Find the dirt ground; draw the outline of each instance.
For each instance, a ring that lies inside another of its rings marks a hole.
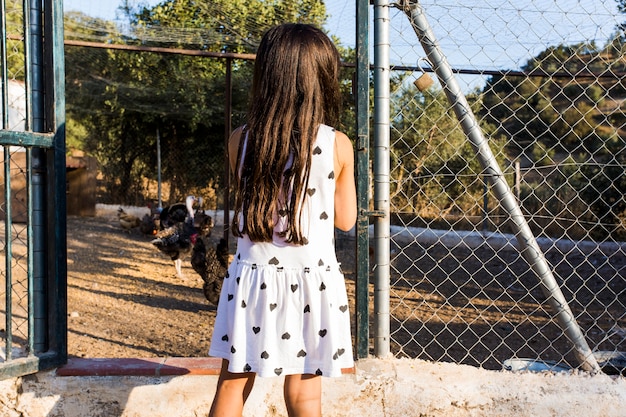
[[[535,357],[557,360],[563,355],[574,363],[571,346],[550,316],[550,309],[527,266],[516,252],[498,253],[487,248],[472,250],[461,248],[452,251],[438,244],[424,246],[415,243],[392,248],[391,316],[392,350],[397,356],[463,363],[501,370],[503,360],[513,357]],[[184,279],[176,277],[173,262],[150,244],[150,239],[137,230],[127,233],[120,228],[114,213],[92,217],[69,217],[68,222],[68,352],[71,357],[138,357],[207,356],[216,310],[204,297],[201,290],[202,281],[191,268],[187,258],[183,264]],[[598,253],[592,256],[547,254],[568,297],[575,296],[574,310],[586,304],[586,312],[577,315],[591,342],[603,349],[626,349],[624,300],[626,260],[622,252],[617,258]],[[354,315],[354,240],[338,242],[338,256],[346,277]],[[217,239],[223,234],[217,226],[212,236]]]
[[[151,237],[142,235],[136,228],[129,233],[121,229],[113,212],[91,217],[69,216],[68,224],[68,352],[71,357],[190,357],[207,355],[216,312],[216,308],[205,299],[202,293],[202,281],[191,267],[187,257],[183,263],[183,279],[176,276],[174,263],[150,243]],[[213,230],[212,237],[217,240],[223,233],[219,225]],[[353,300],[353,280],[348,280],[348,289]],[[235,250],[234,243],[231,237],[231,254]]]
[[[183,264],[184,279],[176,276],[174,263],[150,243],[151,238],[143,235],[136,229],[128,233],[120,228],[114,216],[99,216],[95,217],[68,217],[68,352],[70,356],[85,357],[130,357],[207,356],[216,309],[206,301],[201,290],[202,280],[191,268],[188,259]]]

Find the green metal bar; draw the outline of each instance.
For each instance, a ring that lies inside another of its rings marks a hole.
[[[39,360],[36,356],[28,356],[30,357],[17,358],[2,364],[0,367],[0,380],[21,375],[32,374],[38,372]]]
[[[66,261],[67,247],[66,231],[67,227],[66,206],[66,158],[65,129],[65,86],[63,12],[63,0],[45,0],[44,7],[44,27],[46,31],[44,38],[47,43],[45,60],[48,71],[46,91],[53,92],[47,95],[46,107],[49,111],[46,118],[49,124],[46,130],[55,132],[53,152],[50,152],[48,180],[49,188],[48,193],[49,197],[47,210],[49,222],[49,234],[54,237],[55,245],[48,245],[48,327],[48,348],[53,355],[45,355],[40,358],[40,370],[58,366],[67,362],[67,265]]]
[[[5,320],[6,338],[5,342],[6,350],[6,361],[12,360],[12,338],[13,334],[12,317],[12,289],[13,285],[12,274],[12,236],[11,232],[12,228],[11,185],[10,174],[10,151],[5,145],[4,150],[4,180],[5,216],[5,298]]]
[[[0,0],[0,29],[1,33],[0,46],[0,61],[2,66],[1,71],[2,95],[2,99],[1,103],[2,107],[2,127],[3,129],[7,128],[9,123],[8,112],[8,75],[7,50],[6,6],[5,0]]]
[[[357,132],[356,155],[357,196],[358,214],[356,229],[356,278],[355,299],[356,321],[355,348],[357,358],[366,358],[369,354],[369,218],[368,214],[369,204],[369,35],[369,5],[367,0],[356,0],[356,95],[356,128]]]
[[[47,332],[48,326],[47,295],[47,273],[46,244],[48,239],[46,214],[47,170],[47,156],[46,149],[33,146],[29,165],[30,171],[29,186],[29,214],[32,220],[32,238],[29,242],[29,247],[32,247],[32,262],[28,262],[32,269],[32,290],[29,294],[33,297],[33,309],[31,314],[33,322],[33,353],[41,353],[47,350],[48,337]],[[36,132],[45,132],[45,105],[44,48],[42,0],[29,0],[29,7],[25,9],[25,16],[29,16],[27,24],[28,29],[25,33],[25,41],[30,40],[29,55],[26,56],[27,68],[31,77],[29,96],[31,100],[32,120],[31,131]]]
[[[0,130],[0,143],[6,145],[30,147],[37,147],[50,148],[54,146],[54,133],[44,133],[26,132],[16,131]]]
[[[12,213],[11,206],[10,154],[9,148],[3,145],[4,163],[4,171],[5,225],[5,315],[5,349],[7,362],[12,360],[12,338],[13,334],[12,319],[12,238],[11,234],[12,226],[11,217]],[[6,7],[5,0],[0,0],[0,12],[2,36],[0,42],[0,48],[2,67],[1,79],[2,85],[2,128],[7,127],[9,123],[8,112],[8,76],[6,33]]]
[[[20,375],[32,374],[43,368],[42,363],[47,363],[51,361],[55,353],[48,353],[37,356],[30,356],[21,358],[17,358],[8,363],[4,362],[0,368],[0,380],[1,380]]]
[[[27,215],[26,231],[27,237],[27,276],[28,330],[27,347],[28,355],[32,355],[34,351],[34,303],[33,250],[33,214],[32,161],[32,148],[26,148],[26,169]],[[30,33],[31,29],[30,18],[30,0],[23,0],[24,53],[26,110],[25,131],[31,130],[33,126],[33,101],[31,95],[33,90],[32,83],[32,66],[30,60],[32,54],[31,49],[31,40]]]
[[[24,130],[28,131],[32,130],[32,101],[30,98],[30,94],[32,90],[31,79],[32,78],[29,60],[30,53],[30,36],[27,35],[30,31],[30,15],[28,11],[30,8],[30,0],[23,0],[23,10],[24,50],[24,67],[25,72],[24,74],[25,96],[26,103],[25,108],[25,123]]]
[[[34,265],[33,229],[33,212],[32,208],[33,194],[33,187],[31,186],[33,178],[31,166],[32,162],[32,148],[26,148],[26,177],[27,199],[27,223],[26,227],[27,235],[27,275],[28,289],[27,293],[28,305],[28,354],[32,355],[34,351],[35,322],[34,313],[35,294],[34,287]]]

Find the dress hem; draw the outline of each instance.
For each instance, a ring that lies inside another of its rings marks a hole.
[[[333,369],[325,372],[322,367],[308,366],[305,368],[282,368],[280,373],[276,373],[275,370],[266,370],[260,369],[254,364],[250,366],[251,370],[247,372],[257,374],[255,375],[262,378],[268,378],[279,377],[289,375],[302,375],[300,374],[316,375],[320,369],[321,371],[320,377],[336,378],[343,376],[343,369],[350,369],[354,367],[354,361],[345,361],[337,364],[340,368],[333,367]],[[225,352],[215,351],[209,351],[209,356],[224,359],[230,361],[230,354]],[[229,362],[229,367],[228,372],[236,374],[241,374],[246,373],[246,371],[233,370]]]

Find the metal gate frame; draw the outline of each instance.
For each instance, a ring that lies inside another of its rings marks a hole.
[[[0,365],[0,379],[33,373],[58,366],[67,362],[67,279],[65,117],[63,20],[62,0],[23,0],[23,38],[25,70],[26,114],[24,131],[8,131],[8,99],[7,40],[12,34],[7,33],[7,12],[5,0],[0,0],[2,35],[0,42],[2,61],[1,79],[3,127],[0,131],[0,144],[4,148],[5,196],[5,237],[6,287],[5,292],[6,318],[4,344],[6,359]],[[24,147],[26,155],[27,222],[26,226],[27,254],[27,289],[28,333],[24,356],[13,357],[12,272],[12,236],[11,179],[9,174],[11,159],[10,146]]]

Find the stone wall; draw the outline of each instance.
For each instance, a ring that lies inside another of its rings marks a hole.
[[[368,359],[359,361],[355,371],[340,378],[323,380],[323,416],[387,417],[404,416],[429,417],[514,417],[535,416],[620,417],[626,415],[626,378],[603,375],[592,375],[576,372],[544,373],[489,371],[468,366],[403,359]],[[0,417],[192,417],[207,416],[217,380],[216,372],[185,372],[181,361],[178,366],[160,364],[161,375],[156,376],[150,371],[140,375],[122,375],[94,376],[89,374],[60,376],[79,372],[51,371],[0,382]],[[262,379],[258,377],[243,416],[287,416],[282,398],[282,378]]]

